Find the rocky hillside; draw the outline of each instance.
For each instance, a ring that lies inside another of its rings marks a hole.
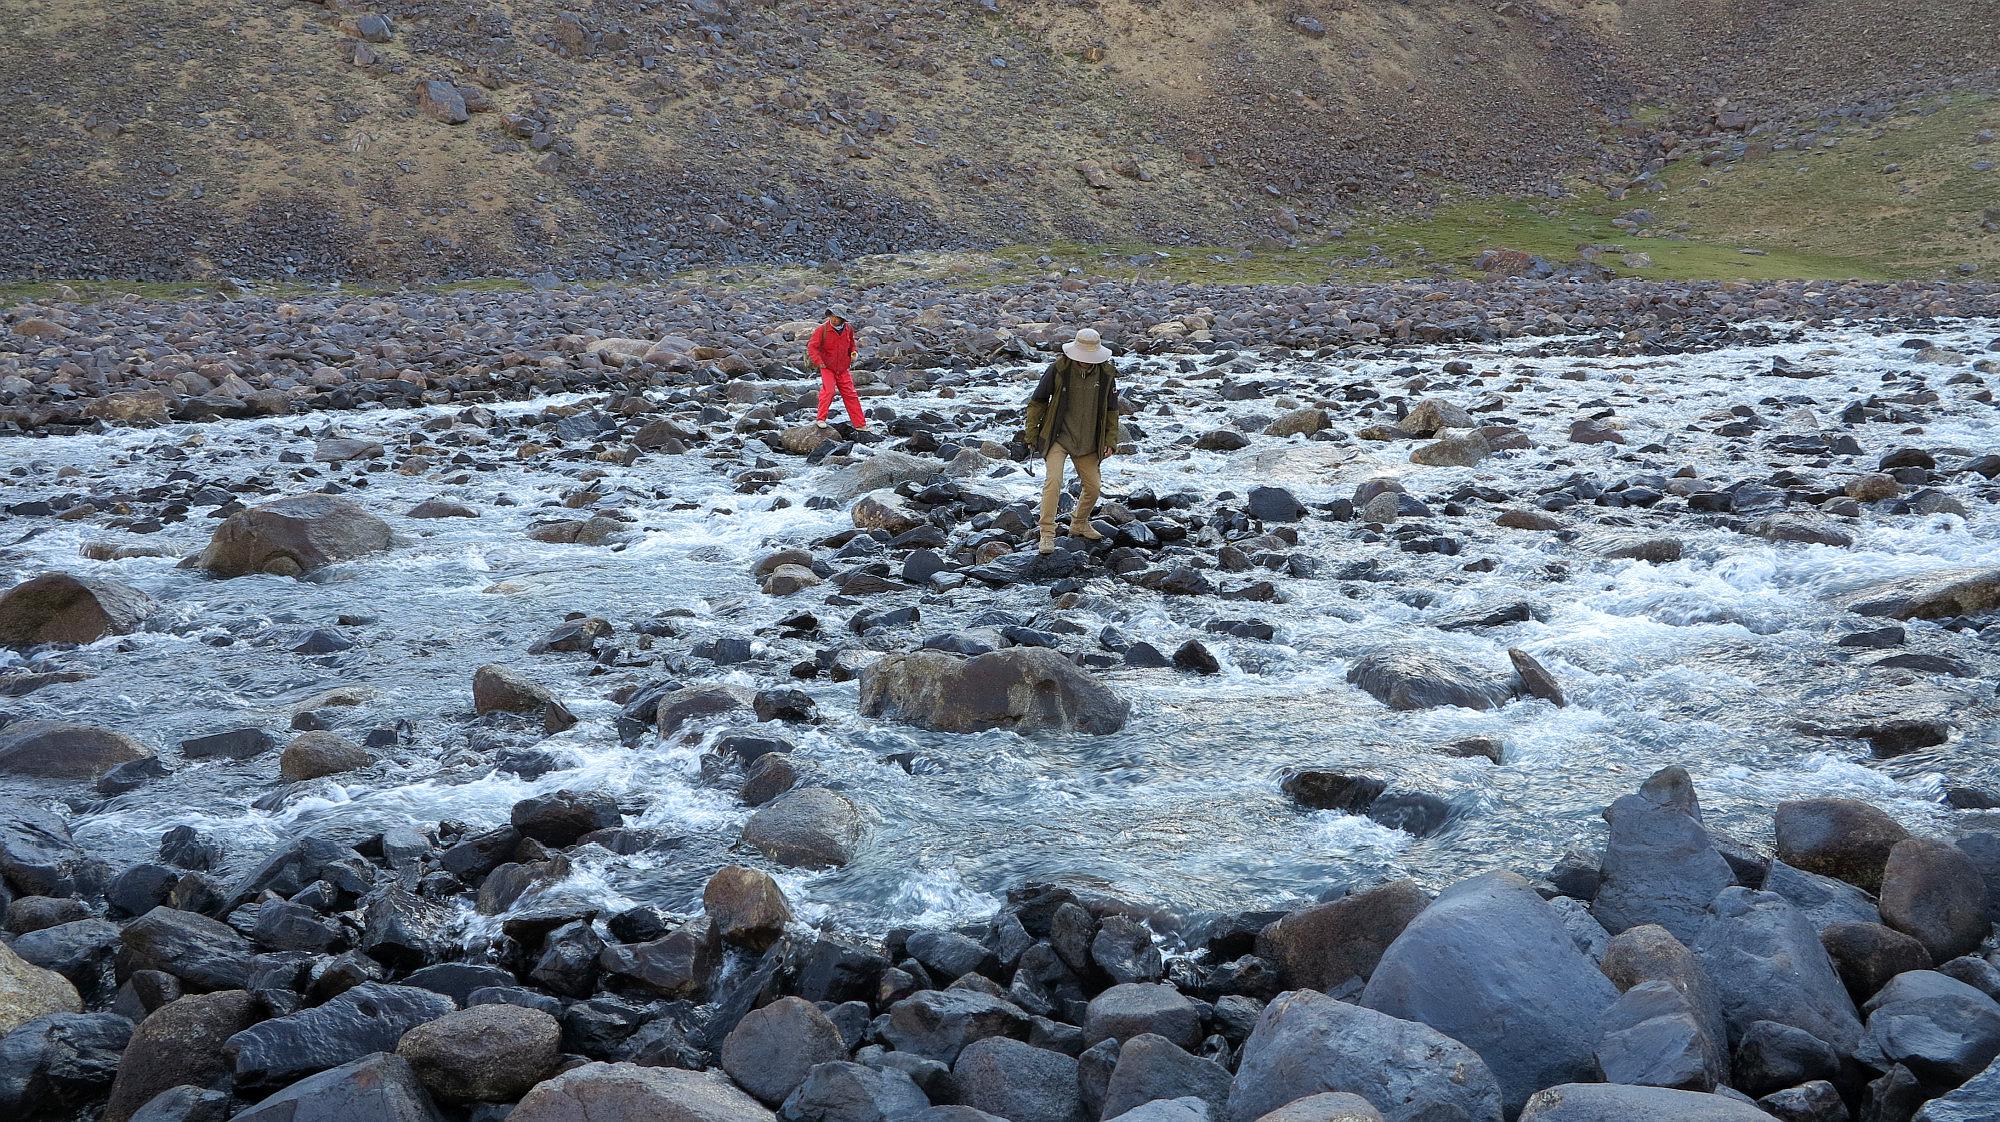
[[[0,195],[17,226],[0,253],[4,277],[353,277],[415,279],[548,270],[567,276],[651,273],[719,260],[818,260],[878,251],[1076,239],[1236,244],[1321,239],[1365,210],[1421,205],[1447,189],[1540,195],[1589,179],[1615,187],[1644,172],[1663,135],[1750,130],[1786,112],[1854,107],[1928,83],[1991,83],[2000,37],[1986,0],[1935,0],[1918,19],[1892,0],[1826,5],[1760,0],[1722,10],[1704,0],[1380,3],[1357,0],[762,0],[329,0],[325,3],[0,0],[11,44],[0,60],[11,142],[0,165]]]

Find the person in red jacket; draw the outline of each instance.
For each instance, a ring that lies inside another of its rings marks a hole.
[[[855,328],[849,323],[844,308],[836,307],[829,310],[823,323],[812,333],[806,355],[819,369],[822,381],[816,422],[825,428],[830,407],[837,392],[844,402],[850,423],[857,429],[866,428],[865,420],[851,374],[852,363],[857,351]]]

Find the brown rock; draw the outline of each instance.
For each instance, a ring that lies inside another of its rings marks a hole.
[[[791,911],[781,889],[767,873],[746,867],[731,865],[719,869],[704,887],[703,907],[722,939],[753,951],[763,951],[779,938],[791,917]]]
[[[108,635],[124,635],[136,630],[155,605],[147,595],[134,588],[111,581],[75,577],[62,573],[46,573],[15,586],[0,596],[0,645],[24,647],[45,643],[89,643]]]

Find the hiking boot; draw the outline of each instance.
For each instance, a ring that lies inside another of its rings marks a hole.
[[[1099,532],[1088,522],[1073,522],[1070,527],[1070,534],[1075,537],[1091,541],[1097,541],[1102,540],[1104,536]]]
[[[1055,550],[1055,534],[1053,530],[1043,530],[1040,535],[1038,550],[1038,554],[1044,556],[1053,554]]]

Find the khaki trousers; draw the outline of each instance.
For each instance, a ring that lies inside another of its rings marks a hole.
[[[1045,477],[1040,504],[1040,530],[1045,536],[1055,533],[1060,498],[1064,483],[1064,466],[1066,458],[1072,463],[1081,486],[1081,494],[1071,519],[1071,526],[1087,524],[1100,496],[1099,456],[1072,456],[1058,443],[1052,443],[1045,459]]]

